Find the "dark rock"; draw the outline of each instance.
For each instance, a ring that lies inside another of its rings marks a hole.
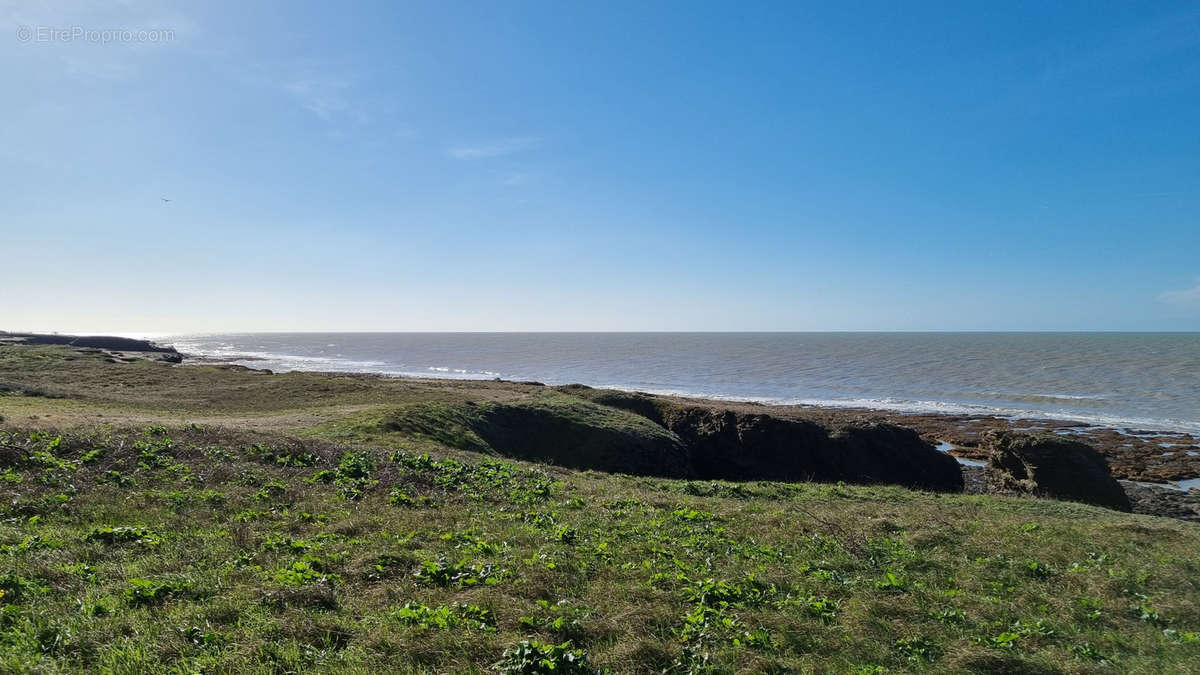
[[[616,390],[595,390],[595,393],[590,395],[590,399],[599,404],[632,412],[648,419],[657,424],[665,426],[662,408],[653,396],[637,392],[628,392]]]
[[[860,416],[820,419],[781,413],[769,407],[736,403],[695,406],[691,401],[642,393],[568,386],[557,390],[638,415],[672,432],[687,448],[693,474],[700,479],[803,481],[843,481],[853,483],[888,483],[941,491],[962,491],[963,480],[959,464],[906,427]]]
[[[1185,491],[1165,486],[1138,483],[1134,482],[1120,481],[1132,504],[1134,513],[1144,514],[1175,518],[1200,523],[1200,490],[1196,489]]]
[[[109,336],[81,336],[50,334],[20,333],[0,333],[6,341],[17,342],[30,345],[61,345],[87,349],[96,349],[112,351],[145,352],[179,354],[174,347],[163,347],[146,340]]]
[[[827,427],[813,421],[703,407],[668,408],[660,410],[663,425],[677,435],[689,449],[694,470],[700,479],[804,481],[896,484],[917,488],[945,491],[962,491],[963,481],[957,462],[920,438],[915,431],[887,423],[867,419],[855,420],[838,427]],[[634,409],[642,406],[634,399],[622,401]]]
[[[675,435],[641,417],[582,400],[534,400],[510,403],[465,403],[460,406],[417,404],[399,408],[381,423],[384,430],[428,437],[449,446],[476,452],[490,453],[577,469],[591,469],[609,472],[676,478],[693,478],[687,447]]]
[[[962,491],[964,483],[961,467],[954,457],[938,451],[934,445],[922,439],[915,430],[883,421],[863,419],[851,423],[834,431],[830,437],[840,449],[838,466],[841,473],[853,472],[866,477],[868,482],[897,484],[940,491]]]
[[[1027,494],[1092,504],[1127,512],[1131,511],[1131,503],[1120,485],[1113,477],[1103,456],[1090,446],[1079,441],[1052,434],[1038,435],[1000,430],[989,430],[980,435],[980,447],[988,451],[988,465],[985,472],[985,488],[990,492],[1005,494]]]
[[[262,373],[263,371],[239,364],[225,363],[220,363],[212,365],[215,369],[245,373]]]
[[[939,491],[962,491],[963,479],[956,461],[919,437],[913,430],[873,420],[859,419],[831,427],[811,420],[782,417],[761,412],[762,408],[733,409],[722,406],[680,405],[646,394],[558,386],[557,391],[575,396],[552,396],[505,403],[491,402],[473,406],[410,405],[398,409],[382,423],[386,431],[423,435],[450,446],[574,468],[662,477],[733,481],[766,480],[896,484]]]
[[[582,402],[578,405],[549,407],[514,405],[490,405],[481,407],[479,421],[472,425],[476,433],[494,450],[504,455],[534,461],[541,461],[572,468],[676,478],[692,477],[687,447],[669,432],[632,415],[617,419],[601,407]]]

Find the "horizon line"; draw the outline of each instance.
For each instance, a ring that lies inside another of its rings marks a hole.
[[[715,335],[754,334],[1004,334],[1200,334],[1200,330],[1135,330],[1113,329],[834,329],[812,330],[596,330],[514,330],[354,329],[344,330],[324,329],[272,330],[236,330],[191,332],[59,330],[0,330],[0,334],[46,334],[85,337],[135,337],[145,339],[156,339],[174,337],[195,337],[229,335],[341,334],[477,334],[482,335],[519,334],[649,334],[666,335],[711,334]]]

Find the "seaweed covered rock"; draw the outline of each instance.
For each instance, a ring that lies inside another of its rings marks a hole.
[[[1034,495],[1091,504],[1127,512],[1131,511],[1131,504],[1122,487],[1113,477],[1103,456],[1086,443],[1054,435],[1039,435],[991,429],[980,436],[980,447],[988,452],[988,464],[985,471],[985,485],[989,492]]]

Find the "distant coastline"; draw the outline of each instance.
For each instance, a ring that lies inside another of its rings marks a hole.
[[[195,374],[202,382],[225,370],[233,377],[251,377],[244,382],[277,382],[267,388],[287,392],[290,383],[305,382],[318,375],[313,395],[301,397],[305,404],[330,406],[327,391],[409,392],[424,391],[524,392],[536,396],[565,392],[570,396],[631,403],[656,400],[676,410],[723,410],[744,420],[806,420],[826,429],[843,429],[881,422],[916,433],[910,439],[923,439],[930,446],[957,459],[966,491],[978,490],[989,452],[982,440],[986,432],[996,429],[1072,436],[1088,443],[1104,455],[1112,475],[1122,481],[1138,512],[1192,518],[1200,505],[1200,484],[1200,434],[1125,427],[1113,428],[1080,422],[1039,418],[1015,420],[993,414],[968,414],[901,412],[865,407],[773,404],[722,397],[686,397],[667,394],[631,395],[626,392],[637,388],[595,388],[580,384],[551,386],[543,382],[500,378],[473,379],[439,377],[440,372],[417,377],[372,372],[295,369],[290,376],[262,367],[270,358],[238,358],[246,355],[188,356],[169,346],[124,338],[0,334],[0,343],[25,343],[33,349],[70,349],[120,368],[112,371],[88,369],[73,373],[71,365],[46,381],[17,373],[19,379],[7,382],[0,378],[0,393],[55,399],[74,397],[90,382],[102,393],[112,385],[107,379],[122,372],[146,372],[139,369],[125,371],[121,364],[134,364],[139,361],[162,362],[181,368],[207,368],[207,374]],[[189,406],[194,399],[226,400],[226,396],[203,390],[185,396]],[[254,398],[258,405],[286,405],[274,395],[268,399]],[[387,406],[393,399],[385,395],[377,401]],[[536,419],[528,419],[518,425],[538,424]]]
[[[1002,428],[1068,435],[1082,439],[1103,452],[1109,459],[1114,475],[1126,480],[1168,484],[1183,489],[1200,486],[1200,433],[1169,429],[1138,423],[1106,424],[1084,419],[1058,418],[1027,410],[1025,415],[1009,415],[1000,410],[978,409],[897,409],[832,401],[786,402],[728,396],[708,396],[624,386],[550,381],[548,385],[582,384],[593,388],[645,393],[693,404],[732,406],[742,408],[763,406],[782,414],[796,413],[834,423],[858,416],[871,416],[918,430],[922,435],[969,465],[987,459],[975,446],[980,433],[988,429]],[[448,375],[442,371],[423,373],[398,373],[308,368],[299,367],[293,370],[342,376],[396,378],[419,380],[450,380],[464,383],[497,381],[531,383],[540,381],[508,379],[497,376],[485,378]],[[275,362],[270,355],[231,355],[217,356],[185,353],[187,363],[225,364],[274,372],[263,364]]]
[[[645,334],[595,333],[524,334],[430,333],[275,333],[164,337],[161,341],[197,357],[280,371],[350,372],[425,378],[539,380],[552,384],[583,383],[593,386],[726,401],[876,410],[891,413],[999,416],[1014,420],[1052,420],[1121,429],[1200,434],[1200,334],[962,333],[749,333],[727,334],[697,333]]]
[[[924,407],[907,402],[818,400],[787,401],[762,397],[710,394],[584,380],[586,386],[648,393],[669,398],[738,407],[769,406],[777,413],[798,413],[834,422],[861,415],[880,417],[900,425],[915,428],[922,436],[952,452],[964,463],[984,459],[974,446],[980,432],[999,427],[1079,436],[1102,451],[1109,459],[1114,475],[1124,479],[1190,486],[1200,477],[1200,432],[1156,424],[1156,420],[1106,420],[1031,410],[1014,410],[932,402]],[[351,369],[338,369],[340,357],[288,356],[268,352],[241,353],[231,350],[207,354],[188,351],[190,345],[168,338],[158,341],[111,337],[0,333],[0,341],[22,341],[34,344],[55,344],[109,352],[112,360],[127,360],[146,357],[175,363],[226,364],[274,372],[293,370],[355,376],[433,380],[530,382],[536,379],[503,377],[497,372],[476,373],[465,369],[433,368],[423,372],[388,372],[386,361],[350,361]],[[549,380],[546,384],[561,385],[579,381]],[[337,343],[324,342],[332,348]]]

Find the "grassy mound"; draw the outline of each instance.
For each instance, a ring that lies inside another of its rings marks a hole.
[[[1200,659],[1200,527],[1185,523],[1042,500],[933,494],[896,488],[806,484],[698,482],[565,471],[460,451],[426,456],[427,434],[448,445],[492,444],[504,434],[479,425],[491,412],[451,406],[407,409],[384,420],[408,426],[412,440],[381,448],[206,426],[97,427],[59,434],[25,429],[0,438],[0,671],[243,672],[858,672],[1186,672]],[[530,418],[559,401],[547,399],[523,407]],[[584,406],[572,414],[610,414]]]
[[[383,420],[382,425],[388,431],[421,436],[458,449],[480,452],[493,452],[504,456],[574,468],[587,468],[640,475],[687,477],[692,471],[688,454],[679,439],[665,429],[637,415],[576,398],[546,391],[517,402],[451,405],[432,403],[413,404],[397,410]]]

